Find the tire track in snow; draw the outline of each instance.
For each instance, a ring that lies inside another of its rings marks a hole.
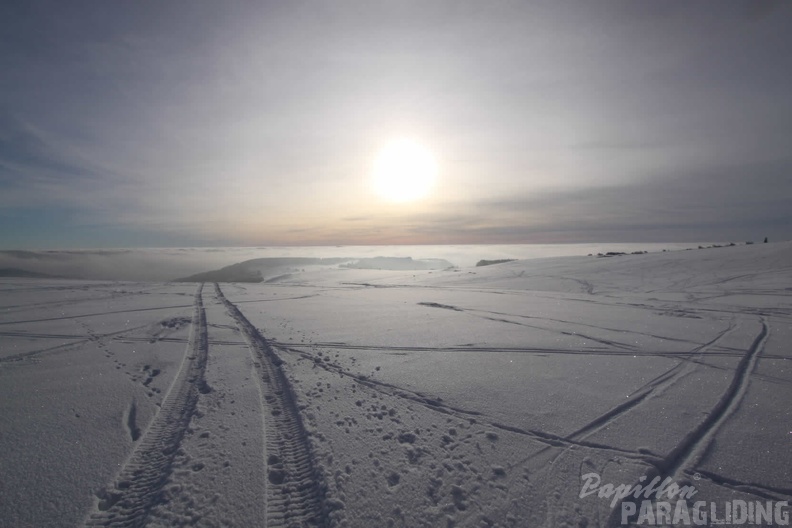
[[[262,393],[266,407],[263,411],[265,430],[266,460],[268,481],[267,494],[267,527],[271,528],[283,526],[327,526],[327,509],[323,501],[324,490],[320,474],[316,470],[310,445],[289,383],[281,367],[282,362],[268,343],[235,305],[227,300],[216,282],[215,289],[218,298],[224,305],[242,333],[254,357],[254,362],[260,377]]]
[[[180,369],[158,413],[113,483],[107,488],[97,493],[98,502],[86,521],[86,526],[105,526],[144,527],[151,508],[161,500],[161,491],[170,474],[176,453],[192,418],[199,394],[207,391],[204,375],[208,353],[207,329],[202,297],[203,283],[195,292],[194,309],[190,339]]]

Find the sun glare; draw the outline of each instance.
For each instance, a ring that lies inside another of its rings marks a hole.
[[[431,151],[420,143],[407,139],[401,139],[386,144],[379,152],[374,163],[372,178],[372,182],[375,192],[386,200],[400,203],[413,201],[426,197],[433,186],[437,173],[437,163]]]

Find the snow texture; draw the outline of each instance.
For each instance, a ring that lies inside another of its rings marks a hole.
[[[562,257],[506,262],[484,267],[382,270],[340,265],[350,260],[288,262],[288,272],[258,283],[146,283],[13,277],[0,279],[0,516],[1,526],[420,526],[609,527],[621,525],[609,499],[580,495],[583,474],[597,472],[605,483],[636,485],[642,476],[667,476],[698,488],[697,500],[792,500],[792,351],[792,242],[609,257]]]

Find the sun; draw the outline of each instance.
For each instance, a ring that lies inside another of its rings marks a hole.
[[[434,184],[438,171],[436,159],[428,148],[418,142],[408,139],[399,139],[387,143],[379,152],[374,162],[372,177],[372,185],[375,192],[380,196],[388,201],[400,203],[415,201],[427,196]]]

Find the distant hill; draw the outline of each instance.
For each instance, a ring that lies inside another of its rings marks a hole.
[[[214,270],[196,274],[187,277],[176,279],[175,282],[246,282],[251,283],[284,281],[292,277],[297,273],[331,267],[355,269],[402,270],[435,270],[451,268],[453,264],[443,259],[413,259],[409,257],[340,258],[306,258],[291,257],[287,258],[262,258],[249,260]]]
[[[481,260],[477,262],[476,267],[478,267],[494,265],[511,262],[513,262],[517,259],[499,259],[497,260]]]
[[[333,266],[351,260],[347,258],[312,258],[289,257],[285,258],[265,258],[253,259],[214,270],[196,274],[187,277],[176,279],[175,282],[243,282],[256,283],[276,279],[311,266]]]

